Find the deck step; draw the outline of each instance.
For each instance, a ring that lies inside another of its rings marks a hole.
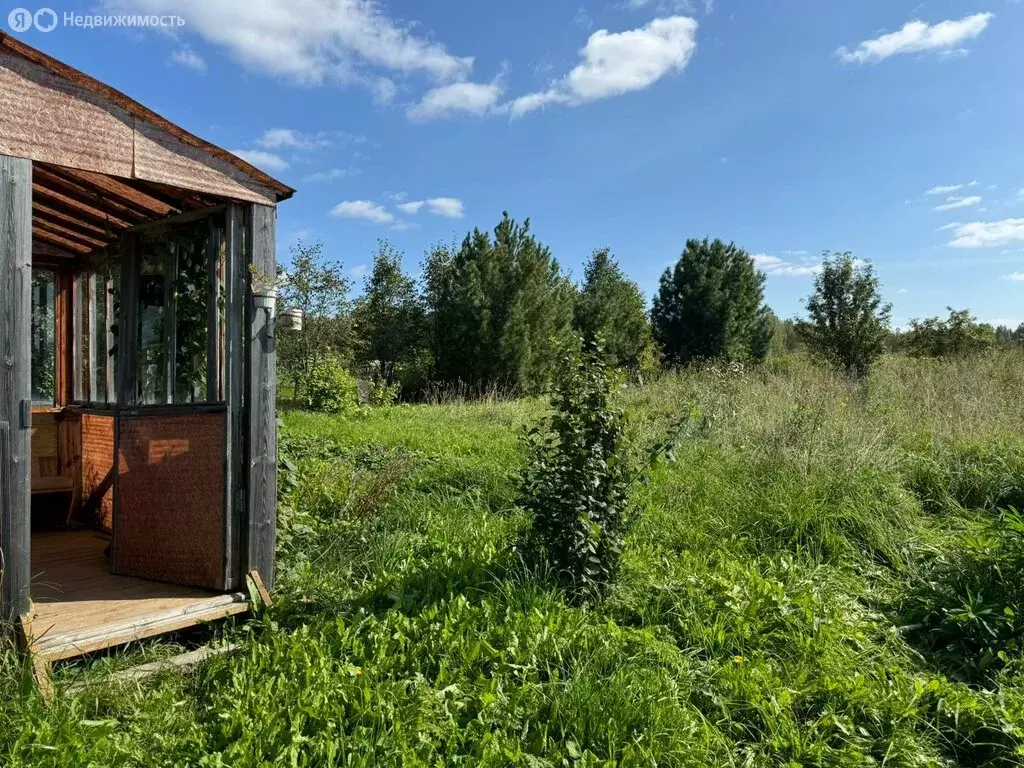
[[[92,685],[107,685],[114,683],[140,682],[161,673],[169,671],[187,671],[214,657],[229,654],[239,649],[240,645],[232,643],[221,646],[205,646],[173,657],[139,665],[105,675],[90,681],[76,682],[67,687],[66,692],[73,695],[86,691]]]
[[[92,652],[159,635],[165,634],[248,611],[250,607],[248,595],[239,592],[213,596],[204,600],[198,600],[188,606],[151,613],[75,631],[47,634],[29,639],[31,654],[52,662],[86,655]]]

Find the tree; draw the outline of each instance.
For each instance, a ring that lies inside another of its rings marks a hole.
[[[1024,323],[1020,323],[1013,333],[1013,340],[1015,348],[1024,348]]]
[[[431,347],[437,379],[447,382],[458,382],[480,388],[500,386],[527,393],[539,391],[550,379],[559,342],[570,335],[575,290],[547,249],[529,231],[529,220],[520,226],[505,213],[492,236],[477,229],[467,235],[458,249],[435,246],[424,265],[425,299],[429,311]]]
[[[349,282],[340,263],[325,260],[322,243],[307,245],[300,242],[291,248],[291,267],[280,272],[280,299],[284,307],[301,310],[304,317],[302,331],[279,334],[277,349],[279,369],[292,381],[296,400],[302,396],[304,388],[321,362],[330,355],[342,360],[351,356],[353,339],[351,321],[347,315]]]
[[[856,261],[850,252],[832,254],[825,250],[821,272],[815,277],[814,292],[807,300],[808,320],[798,320],[798,330],[812,352],[836,366],[847,375],[862,378],[867,376],[871,365],[884,351],[889,332],[891,305],[882,301],[879,282],[870,263]]]
[[[756,360],[764,360],[770,357],[777,357],[785,353],[785,330],[782,323],[769,306],[765,305],[760,308],[758,316],[758,323],[753,336],[751,347],[751,357]]]
[[[362,362],[374,366],[376,376],[390,386],[394,384],[399,367],[416,359],[423,344],[423,308],[416,291],[414,280],[402,273],[402,256],[385,240],[380,240],[371,273],[364,280],[364,294],[356,303],[353,316],[359,340],[357,358]]]
[[[639,371],[645,359],[650,357],[651,331],[647,316],[644,298],[637,284],[626,277],[608,249],[595,250],[585,267],[584,280],[577,297],[574,313],[574,326],[585,342],[590,343],[602,337],[604,351],[616,366],[630,372]]]
[[[922,320],[911,320],[911,327],[908,333],[906,342],[910,354],[917,357],[931,357],[962,358],[991,349],[996,346],[997,336],[996,331],[991,325],[978,323],[968,310],[955,310],[951,307],[947,307],[949,314],[948,318],[933,317]]]
[[[685,364],[695,360],[717,358],[736,360],[750,359],[765,346],[755,344],[767,319],[761,312],[765,276],[755,268],[753,261],[745,250],[717,239],[712,241],[689,239],[677,264],[662,275],[652,311],[654,338],[661,346],[669,364]]]

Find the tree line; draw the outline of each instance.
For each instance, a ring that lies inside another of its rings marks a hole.
[[[303,311],[303,331],[278,334],[278,366],[295,399],[309,406],[337,410],[341,401],[357,397],[354,373],[371,387],[366,396],[384,401],[420,398],[433,388],[453,388],[464,394],[498,391],[509,394],[535,394],[549,387],[561,351],[568,345],[589,345],[599,339],[606,361],[635,378],[702,360],[725,360],[755,364],[773,356],[807,352],[854,377],[866,377],[873,362],[886,351],[935,356],[970,354],[993,346],[1024,347],[1024,323],[1015,330],[980,325],[968,312],[950,310],[950,317],[914,321],[905,333],[890,330],[890,311],[870,262],[860,262],[848,253],[825,253],[802,319],[780,320],[764,302],[765,277],[746,250],[718,239],[688,240],[677,262],[663,272],[650,311],[639,286],[626,275],[608,248],[595,251],[586,262],[581,282],[575,285],[526,221],[519,223],[505,213],[492,232],[474,228],[460,243],[433,246],[425,256],[418,280],[403,271],[402,254],[381,240],[359,298],[349,299],[352,284],[341,264],[327,258],[321,244],[294,246],[290,268],[278,275],[283,306]]]

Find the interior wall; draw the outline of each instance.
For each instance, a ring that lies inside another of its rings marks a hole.
[[[84,413],[81,417],[81,466],[82,502],[81,515],[83,519],[92,521],[103,530],[111,531],[113,523],[114,415]]]

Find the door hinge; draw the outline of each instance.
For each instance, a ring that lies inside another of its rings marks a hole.
[[[20,423],[22,429],[30,429],[32,425],[32,404],[30,400],[21,400],[20,405]]]

